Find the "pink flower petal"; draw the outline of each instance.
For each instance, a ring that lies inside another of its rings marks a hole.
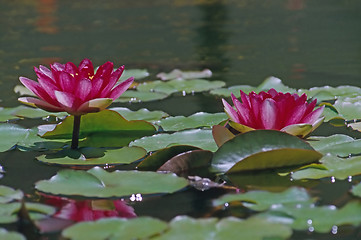
[[[92,62],[88,59],[84,59],[79,65],[79,74],[80,78],[86,78],[93,77],[94,75],[94,68]]]
[[[242,103],[243,103],[246,108],[250,109],[251,104],[249,98],[250,97],[246,94],[241,90],[240,89],[240,94]]]
[[[113,70],[113,63],[108,61],[108,62],[105,63],[98,68],[95,75],[94,74],[94,78],[99,78],[106,79],[108,80]]]
[[[44,100],[45,101],[49,102],[53,102],[52,99],[46,92],[39,84],[38,82],[32,80],[25,77],[20,77],[19,79],[23,85],[31,91],[37,96]]]
[[[237,113],[233,108],[226,100],[222,99],[222,102],[224,106],[224,109],[231,121],[238,123],[240,122],[240,120]]]
[[[244,103],[243,105],[232,93],[231,96],[233,103],[235,107],[238,112],[238,117],[240,121],[239,123],[241,124],[248,125],[250,121],[250,113],[249,109],[244,107]]]
[[[57,91],[55,91],[55,95],[58,102],[63,106],[66,111],[70,113],[74,112],[74,108],[75,98],[73,94],[65,92]]]
[[[69,62],[65,64],[65,71],[74,76],[77,74],[78,74],[78,70],[77,66],[73,63],[71,62]]]
[[[85,101],[88,100],[88,97],[90,93],[92,88],[92,84],[90,80],[86,78],[82,78],[84,79],[80,80],[78,85],[75,90],[74,95],[78,97],[81,101]]]
[[[52,74],[51,70],[44,66],[40,65],[39,68],[39,69],[43,74],[52,79]]]
[[[323,106],[319,108],[310,113],[303,118],[300,122],[305,123],[307,123],[313,125],[320,117],[323,112],[325,106]]]
[[[90,98],[99,98],[101,94],[101,90],[104,82],[102,78],[98,77],[94,77],[91,82],[92,85],[91,89]]]
[[[75,81],[73,76],[66,72],[60,72],[58,78],[59,76],[59,84],[63,92],[72,93],[75,89],[74,90],[74,85]]]
[[[22,97],[17,100],[25,104],[33,107],[37,107],[50,112],[60,112],[65,111],[60,107],[59,107],[52,105],[47,102],[43,101],[43,100],[31,97]]]
[[[109,96],[105,96],[111,98],[114,100],[120,97],[121,94],[123,93],[130,87],[134,80],[134,77],[131,77],[126,80],[120,83],[120,84],[113,88],[109,94]]]
[[[104,97],[109,95],[108,94],[115,85],[119,79],[122,74],[124,70],[124,65],[117,69],[117,70],[113,72],[109,78],[109,82],[103,87],[100,97]]]
[[[277,120],[277,114],[278,114],[276,102],[272,99],[270,98],[268,98],[264,100],[261,106],[260,116],[264,129],[278,129],[276,128]]]

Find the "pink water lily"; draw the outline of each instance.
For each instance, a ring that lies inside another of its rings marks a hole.
[[[112,62],[107,62],[99,67],[95,74],[92,62],[88,58],[81,61],[78,68],[74,63],[70,62],[65,64],[55,63],[50,65],[50,69],[44,66],[38,68],[34,67],[35,72],[38,78],[38,82],[25,77],[19,78],[23,85],[33,92],[39,98],[29,97],[22,97],[18,99],[22,103],[52,112],[67,112],[74,116],[74,123],[71,148],[75,150],[78,146],[80,123],[81,116],[87,113],[97,112],[102,110],[109,106],[112,102],[128,89],[135,79],[131,77],[117,85],[117,83],[124,70],[124,65],[114,71]]]
[[[239,101],[232,93],[231,97],[234,105],[234,109],[226,100],[222,99],[225,111],[229,117],[231,126],[240,132],[245,132],[257,129],[270,129],[283,131],[298,136],[305,137],[322,123],[324,118],[321,117],[324,107],[316,108],[317,99],[308,104],[306,94],[299,95],[295,94],[278,92],[274,89],[270,89],[268,92],[263,91],[258,94],[254,92],[249,93],[248,95],[241,90],[241,97]]]
[[[92,112],[96,112],[104,109],[108,106],[125,91],[126,91],[135,79],[132,77],[116,85],[124,70],[124,66],[119,67],[117,70],[113,71],[113,62],[107,62],[99,67],[95,74],[92,62],[88,59],[84,59],[77,67],[72,61],[65,64],[55,63],[51,65],[49,70],[46,66],[34,67],[35,72],[39,81],[34,81],[28,78],[24,77],[19,78],[23,85],[33,92],[39,98],[29,97],[22,97],[18,100],[25,104],[41,108],[51,112],[67,112],[72,115],[81,115]]]

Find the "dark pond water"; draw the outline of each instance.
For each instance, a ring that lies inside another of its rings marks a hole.
[[[361,2],[357,0],[332,0],[324,1],[290,0],[254,0],[206,1],[202,0],[108,1],[95,1],[83,0],[73,1],[39,0],[35,1],[19,0],[10,1],[0,0],[0,73],[0,107],[18,107],[17,96],[13,91],[14,86],[19,84],[18,77],[23,75],[34,79],[33,66],[55,62],[78,62],[84,58],[90,58],[96,66],[109,60],[118,65],[125,64],[127,68],[147,68],[152,76],[161,71],[170,71],[175,68],[186,70],[201,70],[207,67],[213,71],[213,79],[224,80],[228,86],[243,84],[258,86],[267,76],[278,76],[286,85],[296,88],[304,88],[327,85],[350,85],[361,86]],[[224,192],[213,190],[204,192],[189,190],[160,198],[142,202],[134,206],[138,215],[148,215],[168,220],[179,214],[183,214],[198,217],[210,215],[209,199],[217,197]],[[59,168],[44,165],[33,160],[35,154],[10,151],[0,154],[1,163],[7,170],[5,177],[0,180],[0,184],[22,189],[29,194],[33,194],[33,185],[37,180],[52,177]],[[134,110],[145,106],[151,110],[162,110],[172,115],[189,115],[199,111],[210,112],[222,112],[221,100],[199,94],[192,96],[169,98],[165,101],[140,104],[121,104]],[[322,197],[321,204],[330,204],[341,205],[348,200],[347,191],[351,183],[340,181],[332,183],[328,179],[311,189]],[[335,235],[296,232],[293,239],[356,239],[361,230],[347,229],[343,232]],[[329,130],[326,125],[318,132],[325,135]],[[23,121],[22,125],[31,126],[35,123]],[[229,213],[214,213],[222,216]]]

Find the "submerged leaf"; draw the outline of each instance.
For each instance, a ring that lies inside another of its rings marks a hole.
[[[54,154],[42,155],[36,158],[40,161],[44,163],[50,164],[74,166],[85,166],[104,165],[109,166],[119,164],[128,164],[138,160],[142,158],[146,155],[146,151],[142,148],[138,147],[125,147],[118,149],[105,151],[102,156],[87,156],[87,153],[91,153],[92,149],[85,149],[85,153],[83,149],[76,150],[72,150],[68,149],[62,154]],[[75,151],[78,153],[75,157],[71,156],[74,155],[68,151]],[[93,151],[97,151],[95,148]]]
[[[310,197],[305,189],[301,188],[294,187],[286,190],[280,193],[277,193],[265,191],[250,191],[245,193],[233,194],[228,194],[221,197],[213,201],[213,205],[218,206],[237,201],[241,201],[242,205],[253,210],[258,211],[264,211],[270,208],[275,205],[285,205],[292,204],[294,207],[296,204],[308,202],[308,203],[312,203],[313,201]]]

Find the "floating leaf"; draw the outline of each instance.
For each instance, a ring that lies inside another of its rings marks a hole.
[[[340,97],[356,97],[360,95],[361,93],[361,88],[353,86],[340,86],[336,87],[324,86],[322,87],[315,87],[311,88],[308,90],[304,89],[300,89],[298,93],[306,93],[308,97],[311,97],[318,100],[319,102],[321,101],[330,100],[334,100]]]
[[[0,203],[0,224],[2,224],[16,222],[18,218],[17,213],[20,209],[21,207],[21,203],[19,202],[12,202],[10,203]]]
[[[255,170],[290,166],[304,164],[317,161],[322,155],[314,150],[310,145],[299,138],[280,131],[270,130],[256,130],[239,135],[223,144],[216,152],[212,161],[212,166],[215,171],[220,172],[228,172],[228,173],[240,171]]]
[[[170,116],[166,113],[162,111],[150,111],[147,109],[143,108],[136,111],[131,111],[130,109],[121,107],[115,107],[113,108],[109,108],[109,110],[115,111],[119,113],[122,116],[129,121],[134,120],[139,120],[154,121],[159,120],[165,117],[166,117]]]
[[[188,117],[181,116],[171,117],[166,118],[161,120],[157,122],[165,131],[176,131],[194,128],[205,127],[210,127],[219,123],[229,118],[227,116],[225,113],[215,113],[211,114],[211,113],[198,112],[198,113],[192,115]]]
[[[14,200],[21,200],[23,197],[24,196],[22,191],[20,190],[16,190],[12,188],[6,186],[0,185],[0,203],[6,203],[10,202]]]
[[[351,193],[356,196],[361,197],[361,183],[358,183],[358,184],[352,187]]]
[[[287,226],[277,223],[272,223],[264,219],[256,218],[251,218],[244,220],[232,217],[224,218],[218,221],[216,218],[200,219],[195,219],[185,216],[178,216],[170,222],[170,229],[159,236],[151,239],[157,240],[170,239],[175,240],[188,239],[207,240],[212,239],[216,240],[233,239],[251,240],[274,239],[288,239],[292,234],[291,229]]]
[[[240,90],[244,91],[246,93],[253,91],[257,93],[261,92],[262,91],[266,91],[272,88],[273,88],[279,92],[295,92],[295,89],[290,88],[284,85],[281,80],[275,77],[270,77],[266,79],[257,87],[253,87],[248,85],[243,85],[233,86],[226,89],[225,88],[221,88],[213,90],[210,92],[211,94],[226,97],[230,97],[232,92],[236,97],[240,97]]]
[[[35,143],[33,142],[42,141],[42,139],[36,135],[36,131],[33,129],[27,129],[15,124],[11,124],[5,123],[1,124],[0,122],[0,137],[1,135],[0,144],[0,151],[4,151],[8,150],[14,146],[14,145],[29,146],[34,144]]]
[[[204,69],[203,71],[182,71],[178,69],[175,69],[170,72],[171,73],[166,73],[162,72],[157,74],[156,77],[157,77],[164,81],[166,80],[177,79],[187,79],[204,78],[208,78],[212,76],[212,72],[208,69]]]
[[[106,219],[101,219],[97,221],[91,222],[84,222],[76,224],[66,229],[62,232],[62,236],[69,239],[74,240],[81,240],[85,239],[90,240],[97,240],[120,239],[124,240],[141,239],[148,239],[152,236],[160,233],[167,229],[167,224],[164,222],[153,218],[147,217],[138,217],[140,218],[126,219],[118,219],[114,218]]]
[[[68,149],[61,154],[54,154],[42,155],[36,158],[40,161],[49,164],[65,165],[78,166],[84,166],[105,165],[128,164],[136,161],[142,158],[146,155],[146,151],[142,148],[138,147],[123,147],[123,148],[112,150],[107,150],[101,157],[95,156],[94,157],[90,156],[86,156],[87,153],[82,152],[82,149],[76,150],[72,150]],[[74,151],[78,153],[77,158],[72,158],[74,157],[65,155],[70,151]],[[88,152],[93,150],[86,149]]]
[[[133,194],[144,194],[167,193],[171,193],[187,186],[188,184],[186,179],[178,177],[173,174],[165,174],[153,172],[123,171],[115,171],[110,173],[99,167],[95,167],[87,171],[73,170],[67,169],[59,171],[55,176],[48,180],[44,180],[40,181],[35,184],[36,189],[40,191],[56,195],[75,195],[89,197],[116,197],[129,196]]]
[[[213,201],[213,206],[218,206],[237,201],[237,202],[241,201],[243,206],[251,209],[257,211],[264,211],[272,207],[272,206],[280,204],[280,205],[289,204],[295,205],[300,203],[309,202],[313,202],[305,189],[303,188],[292,187],[280,193],[269,192],[267,191],[250,191],[245,193],[233,194],[227,194]]]
[[[26,238],[22,235],[21,234],[16,232],[8,231],[6,229],[2,228],[0,228],[0,239],[5,240],[26,240]]]
[[[151,124],[145,121],[140,120],[128,121],[115,111],[107,110],[103,111],[84,115],[81,120],[80,134],[80,138],[86,138],[78,144],[81,146],[104,147],[117,147],[126,146],[131,141],[140,137],[150,135],[155,132],[155,127]],[[73,116],[68,116],[62,123],[58,124],[54,130],[45,133],[41,137],[53,139],[70,139],[72,134],[73,124]]]
[[[171,94],[176,92],[180,92],[191,93],[208,91],[214,89],[219,88],[225,85],[225,82],[221,81],[214,81],[216,80],[211,81],[200,79],[183,80],[179,80],[175,79],[170,81],[165,82],[161,81],[156,81],[148,82],[141,84],[137,87],[138,91],[144,91],[159,92],[167,94]]]
[[[123,102],[121,103],[130,102],[148,102],[150,101],[161,100],[166,98],[170,95],[162,92],[149,92],[130,90],[128,90],[122,94],[118,99],[114,100],[114,102]]]
[[[318,166],[310,165],[306,166],[297,171],[294,171],[291,175],[293,179],[318,179],[326,177],[332,177],[343,180],[350,176],[361,175],[361,156],[346,158],[340,158],[332,154],[328,154],[320,159],[320,165],[324,167],[323,169]]]
[[[0,122],[5,122],[9,120],[15,119],[19,118],[17,117],[12,114],[13,112],[13,108],[0,108]]]
[[[144,137],[136,140],[130,143],[130,146],[137,146],[145,148],[148,152],[150,151],[154,151],[171,146],[178,145],[190,145],[206,150],[215,151],[217,150],[217,146],[214,141],[212,135],[211,130],[193,129],[195,130],[187,130],[174,133],[170,134],[166,133],[157,134],[149,137]]]
[[[199,149],[199,148],[192,146],[184,145],[180,145],[178,146],[174,146],[166,148],[161,149],[158,151],[150,155],[138,164],[137,168],[140,170],[155,171],[171,158],[181,153],[187,152],[187,151]]]
[[[291,225],[293,229],[298,230],[308,230],[322,233],[326,233],[336,228],[343,225],[349,225],[358,226],[361,222],[361,202],[357,201],[353,201],[355,202],[350,202],[340,209],[337,209],[335,206],[331,205],[317,207],[312,204],[300,204],[296,206],[291,206],[277,205],[270,211],[261,215],[263,217],[268,216],[269,221],[287,223]],[[279,216],[282,214],[282,217]]]
[[[129,78],[129,77],[133,77],[137,80],[142,79],[149,76],[149,72],[145,69],[125,69],[122,74],[119,80],[121,82]]]
[[[330,154],[338,156],[343,156],[345,157],[350,155],[351,154],[357,154],[361,152],[361,139],[355,139],[349,136],[341,134],[337,134],[326,137],[318,136],[311,137],[307,140],[313,148],[323,154],[331,153]]]

